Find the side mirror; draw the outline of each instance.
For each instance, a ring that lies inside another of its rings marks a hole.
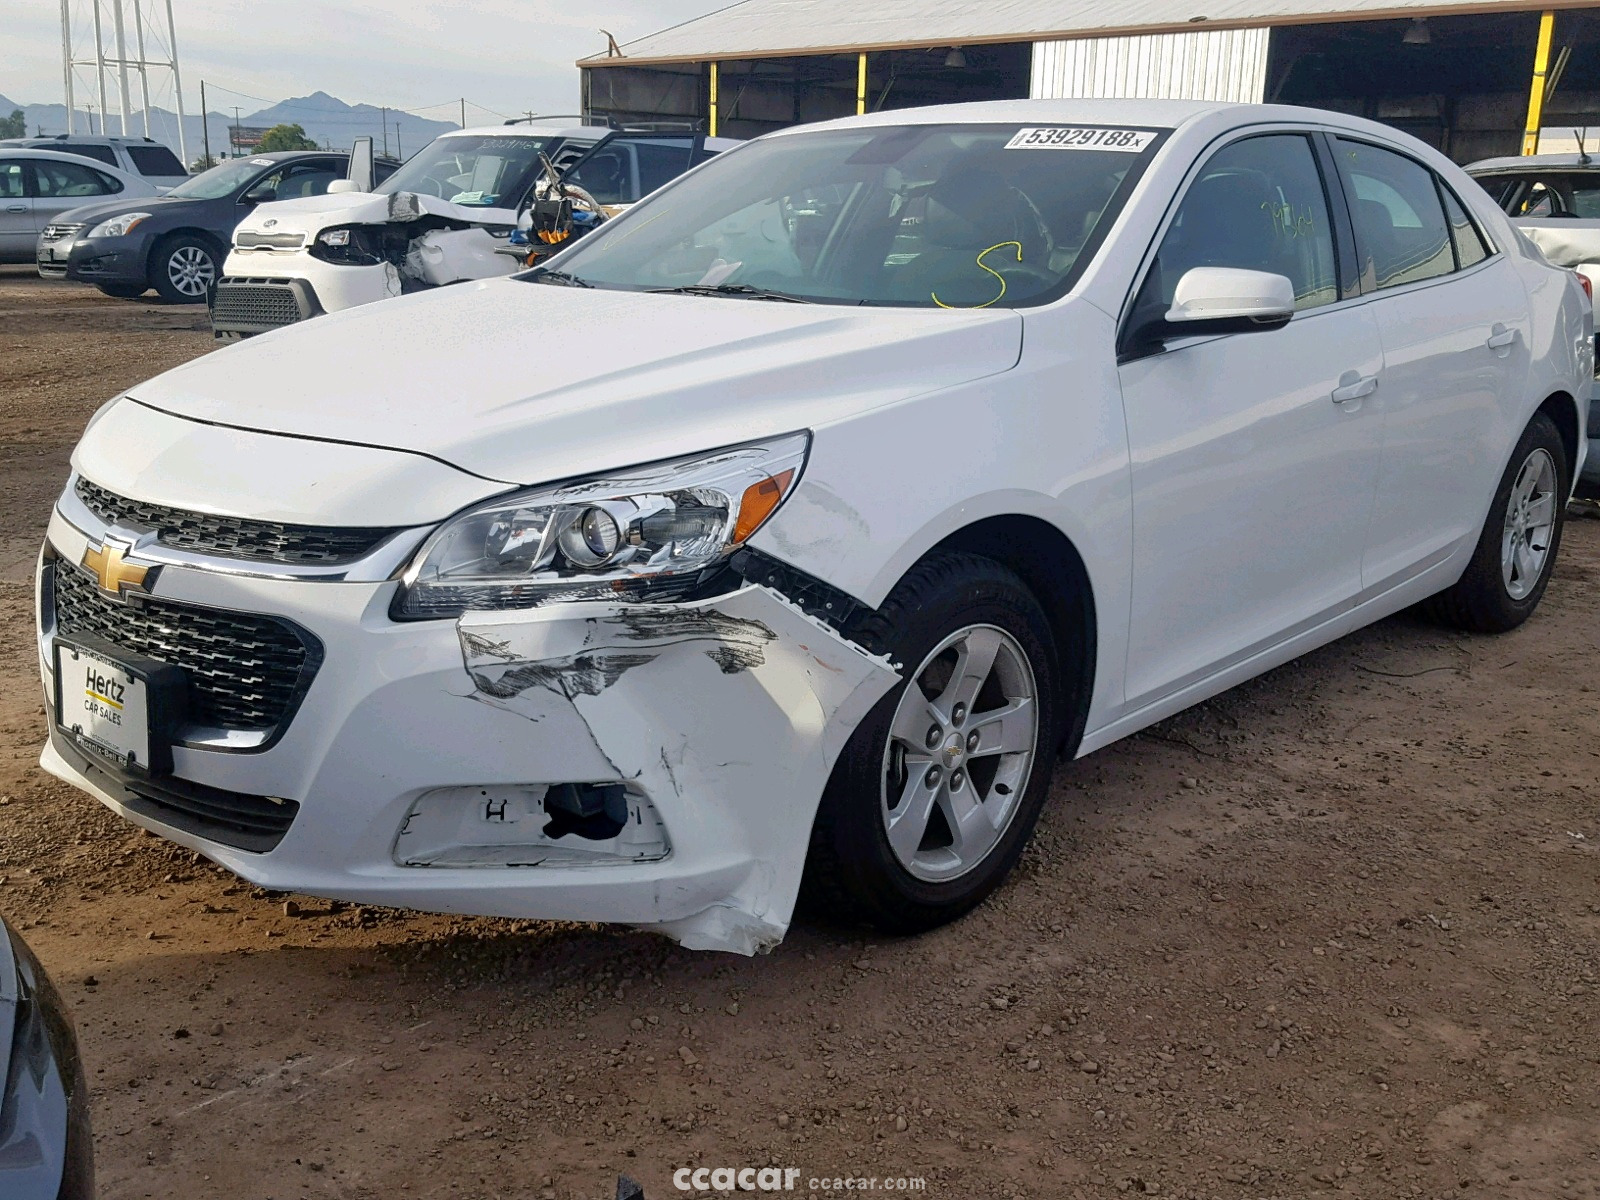
[[[1173,303],[1164,318],[1166,337],[1189,334],[1250,332],[1280,328],[1295,314],[1295,296],[1292,282],[1284,275],[1238,268],[1198,267],[1185,272],[1177,285]]]
[[[327,188],[327,195],[361,192],[363,189],[359,183],[350,179],[338,179],[331,182]]]
[[[274,201],[276,197],[276,191],[275,186],[267,186],[253,189],[245,193],[241,198],[241,203],[249,205],[255,205]]]

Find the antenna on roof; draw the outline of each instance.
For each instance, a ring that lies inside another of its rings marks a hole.
[[[1580,130],[1575,129],[1573,132],[1578,144],[1579,159],[1581,164],[1588,164],[1591,160],[1591,156],[1587,153],[1585,145],[1587,130],[1587,126]]]

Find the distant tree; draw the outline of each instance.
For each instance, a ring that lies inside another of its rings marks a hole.
[[[193,173],[199,173],[209,169],[217,164],[219,160],[216,156],[203,154],[190,164],[190,171]]]
[[[263,136],[258,148],[260,152],[303,150],[314,150],[318,148],[315,142],[307,137],[302,126],[297,123],[283,123],[270,128]]]
[[[26,136],[26,123],[24,111],[20,109],[14,109],[8,118],[0,118],[0,137],[9,138]]]

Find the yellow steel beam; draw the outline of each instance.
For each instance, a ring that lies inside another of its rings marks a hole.
[[[858,79],[856,113],[861,116],[866,113],[868,70],[868,57],[866,52],[861,52],[859,56],[858,65]]]
[[[713,60],[710,64],[709,98],[709,136],[718,136],[719,108],[719,63]]]
[[[1543,114],[1553,32],[1554,12],[1546,10],[1541,16],[1523,145],[1522,150],[1523,155],[1537,154]]]

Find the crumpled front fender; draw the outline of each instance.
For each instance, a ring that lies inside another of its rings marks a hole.
[[[574,710],[617,778],[648,794],[669,831],[673,855],[740,862],[737,884],[713,895],[658,897],[662,909],[690,916],[639,917],[638,925],[667,934],[689,948],[756,954],[781,942],[792,916],[819,798],[838,755],[861,718],[900,679],[896,669],[762,585],[750,585],[728,595],[686,604],[563,603],[512,613],[471,613],[459,619],[458,632],[475,699],[539,722],[561,705]]]

